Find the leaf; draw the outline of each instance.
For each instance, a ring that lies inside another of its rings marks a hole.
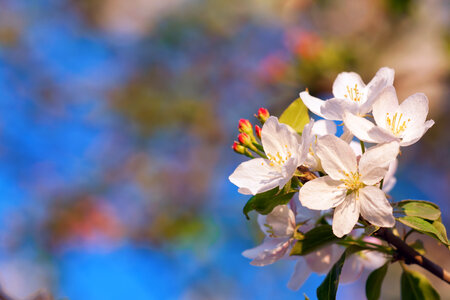
[[[381,291],[382,284],[388,269],[389,263],[390,262],[388,262],[381,267],[373,271],[368,277],[366,283],[366,296],[368,300],[375,300],[379,299]]]
[[[339,283],[339,279],[346,257],[347,257],[356,252],[363,250],[363,249],[357,246],[349,246],[345,251],[339,259],[333,266],[320,286],[317,288],[316,293],[319,300],[329,300],[336,299],[336,296]]]
[[[449,247],[449,243],[444,225],[439,221],[435,221],[431,223],[419,217],[409,216],[404,216],[406,217],[397,218],[397,220],[409,227],[410,227],[420,232],[428,235],[438,240]]]
[[[303,103],[302,98],[298,98],[292,102],[288,107],[281,115],[279,119],[280,122],[286,124],[290,126],[300,134],[303,130],[304,126],[309,122],[309,116],[307,107]]]
[[[290,255],[300,255],[302,256],[310,253],[322,247],[339,239],[339,238],[335,236],[332,230],[332,225],[320,225],[305,233],[303,239],[297,241],[294,245],[291,251]]]
[[[434,289],[426,277],[422,274],[418,272],[414,271],[408,270],[404,268],[404,270],[401,276],[401,300],[412,300],[410,299],[418,300],[437,300],[441,298],[435,289]]]
[[[294,195],[296,191],[292,191],[285,193],[284,189],[280,191],[278,187],[263,193],[258,194],[250,198],[246,204],[243,209],[243,212],[248,220],[249,218],[248,213],[254,210],[261,214],[266,215],[270,213],[276,206],[281,205],[287,204]]]
[[[401,208],[403,213],[407,216],[411,216],[420,217],[424,219],[433,220],[437,220],[441,217],[441,212],[439,208],[436,204],[427,201],[415,200],[404,200],[397,203],[397,206]]]

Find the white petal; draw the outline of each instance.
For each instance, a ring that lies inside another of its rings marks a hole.
[[[252,195],[252,193],[249,189],[245,188],[239,188],[238,191],[240,194],[247,195]]]
[[[311,271],[308,267],[305,260],[301,258],[297,261],[297,262],[295,266],[294,271],[287,285],[287,286],[290,290],[297,291],[304,283],[307,280],[311,273]]]
[[[264,266],[275,262],[283,257],[286,253],[290,246],[291,240],[284,239],[280,239],[266,238],[262,244],[254,248],[247,250],[242,253],[243,256],[248,258],[253,259],[250,264],[256,266]]]
[[[339,98],[334,98],[327,100],[325,104],[322,108],[322,113],[325,119],[332,120],[342,120],[343,114],[347,111],[352,113],[357,114],[359,110],[359,103],[351,100]]]
[[[272,237],[290,237],[293,235],[295,228],[295,216],[291,209],[286,205],[279,205],[273,209],[271,213],[268,214],[266,218],[265,223],[271,232]]]
[[[398,100],[394,86],[387,86],[382,92],[375,101],[373,105],[373,114],[376,124],[381,127],[386,129],[386,119],[387,113],[394,114],[399,107]]]
[[[241,189],[238,190],[246,194],[249,192],[254,195],[258,193],[264,192],[286,183],[291,179],[283,177],[282,173],[270,165],[270,161],[262,158],[257,158],[244,162],[239,165],[233,173],[229,176],[229,180]]]
[[[367,186],[359,190],[359,198],[361,211],[361,215],[368,221],[372,224],[377,226],[384,227],[394,227],[395,221],[393,214],[393,208],[389,203],[386,198],[385,193],[378,188],[373,186]]]
[[[320,99],[312,96],[306,91],[300,93],[300,97],[303,102],[308,109],[315,114],[321,117],[325,117],[322,114],[322,108],[326,101]]]
[[[368,120],[364,118],[357,116],[347,112],[344,115],[344,123],[347,128],[359,139],[366,142],[373,143],[380,143],[398,140],[392,133],[383,128],[377,126]]]
[[[411,145],[417,142],[428,130],[430,128],[434,125],[434,121],[432,120],[428,120],[421,126],[420,126],[413,128],[409,128],[406,130],[400,143],[400,145],[404,147],[407,146]]]
[[[345,126],[344,125],[342,136],[341,134],[340,139],[344,140],[345,142],[350,143],[353,139],[354,136],[350,130]]]
[[[277,118],[271,115],[264,124],[261,131],[261,139],[263,147],[267,156],[271,156],[276,157],[280,156],[283,160],[287,160],[291,155],[296,156],[300,146],[301,138],[291,127],[285,124],[279,122]]]
[[[299,199],[302,205],[310,209],[319,210],[323,210],[332,208],[340,204],[345,198],[346,192],[341,181],[337,181],[332,179],[328,176],[324,176],[310,181],[305,184],[300,190],[299,195]]]
[[[312,119],[310,119],[310,122],[304,126],[304,127],[301,138],[301,146],[299,152],[299,163],[303,163],[307,158],[308,152],[309,154],[310,147],[313,142],[315,138],[315,137],[312,131],[315,126],[316,122]]]
[[[307,262],[308,265],[311,270],[316,273],[321,274],[327,273],[328,271],[334,263],[333,258],[333,248],[331,244],[330,246],[324,247],[314,252],[309,254],[304,257]]]
[[[395,175],[398,165],[398,160],[396,159],[390,163],[388,169],[388,170],[384,178],[384,181],[382,190],[386,193],[390,192],[396,183],[396,180]]]
[[[390,68],[384,67],[379,69],[374,77],[368,84],[366,87],[366,101],[361,104],[359,114],[363,115],[371,111],[373,104],[377,99],[380,94],[387,86],[392,86],[393,84],[395,71]]]
[[[428,106],[428,98],[422,93],[417,93],[410,96],[401,103],[398,109],[398,113],[403,115],[403,120],[410,120],[407,125],[409,128],[409,126],[413,127],[418,125],[422,125],[425,121],[428,114],[429,107]]]
[[[319,120],[315,122],[314,123],[312,129],[312,135],[315,136],[334,135],[336,134],[336,125],[333,121],[325,120]]]
[[[359,217],[360,208],[359,207],[359,201],[356,200],[355,191],[347,196],[343,202],[336,207],[334,212],[332,226],[334,234],[339,238],[351,232]]]
[[[387,257],[382,253],[375,251],[367,251],[367,250],[360,253],[363,255],[362,259],[362,263],[365,268],[370,270],[374,270],[380,267],[386,263],[387,259]]]
[[[333,84],[333,93],[334,97],[344,99],[349,99],[349,89],[354,89],[356,84],[356,86],[360,92],[363,92],[365,85],[361,78],[357,73],[351,72],[343,72],[338,75]]]
[[[298,203],[297,212],[295,219],[297,225],[298,224],[306,222],[314,224],[316,220],[321,216],[320,211],[316,210],[312,210],[305,207],[300,204],[302,203]],[[310,229],[307,230],[304,226],[306,225],[302,225],[301,229],[304,233]]]
[[[356,156],[350,146],[344,141],[336,137],[331,135],[327,135],[322,137],[318,139],[317,148],[317,155],[320,159],[323,168],[329,176],[333,179],[337,180],[346,178],[343,172],[351,173],[352,172],[356,172],[357,168]]]
[[[343,268],[341,273],[339,282],[342,283],[350,283],[356,281],[360,276],[363,270],[362,258],[357,254],[353,254],[345,260]]]
[[[280,190],[293,175],[297,168],[303,161],[299,161],[298,157],[294,156],[295,157],[290,157],[284,164],[281,169],[281,174],[282,172],[283,177],[289,179],[285,182],[280,182],[279,186]]]
[[[378,145],[370,148],[362,155],[359,164],[359,172],[361,175],[361,181],[368,185],[372,185],[378,183],[386,174],[388,170],[390,163],[395,160],[399,152],[399,143],[394,141],[389,143],[383,144]]]

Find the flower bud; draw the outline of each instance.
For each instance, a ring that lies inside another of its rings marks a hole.
[[[259,139],[261,140],[261,128],[257,125],[255,125],[255,129],[256,135],[258,138]]]
[[[235,141],[233,144],[232,148],[236,153],[245,155],[251,158],[253,158],[253,156],[249,150],[242,145]]]
[[[240,119],[239,122],[239,132],[248,134],[248,135],[252,136],[253,134],[252,124],[251,124],[249,120],[245,119]]]
[[[242,145],[250,148],[253,147],[252,140],[250,136],[246,133],[240,133],[238,136],[238,140],[240,143]]]
[[[267,119],[268,119],[270,115],[268,110],[265,108],[259,108],[258,112],[256,116],[261,123],[264,124]]]

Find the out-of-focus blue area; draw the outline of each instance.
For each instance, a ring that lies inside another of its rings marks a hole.
[[[262,61],[273,52],[285,58],[292,55],[286,45],[285,26],[279,21],[244,18],[235,20],[224,18],[234,28],[228,32],[225,26],[178,15],[159,19],[150,13],[144,20],[155,18],[142,32],[136,29],[126,34],[108,31],[108,19],[96,5],[89,6],[90,1],[68,1],[1,1],[0,19],[0,285],[14,297],[25,297],[40,288],[48,288],[57,299],[250,299],[297,299],[306,293],[312,300],[323,276],[313,275],[298,293],[289,291],[286,286],[294,266],[294,262],[282,262],[263,268],[254,267],[240,254],[244,250],[253,247],[261,240],[253,220],[248,222],[241,212],[246,198],[226,178],[242,160],[230,150],[239,118],[250,118],[260,106],[268,106],[277,114],[307,85],[295,77],[286,84],[276,85],[260,78]],[[445,209],[448,192],[448,169],[437,169],[431,160],[419,160],[426,146],[416,145],[405,150],[400,160],[397,185],[392,193],[394,199],[415,198],[436,202]],[[446,212],[443,222],[450,224]]]

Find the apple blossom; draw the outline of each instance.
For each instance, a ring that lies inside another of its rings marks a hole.
[[[390,162],[395,159],[399,151],[399,146],[396,141],[372,147],[363,154],[358,163],[355,153],[347,143],[333,135],[327,135],[318,139],[317,154],[321,161],[322,166],[328,175],[308,182],[300,189],[299,198],[302,205],[310,209],[321,210],[335,208],[332,227],[335,235],[341,237],[352,230],[358,219],[360,214],[373,225],[385,227],[392,227],[395,222],[393,215],[393,210],[384,193],[376,185],[385,176]]]
[[[264,192],[272,189],[276,187],[282,188],[292,177],[298,166],[302,164],[306,157],[307,151],[302,143],[302,139],[290,126],[280,123],[276,117],[270,116],[264,124],[261,131],[261,140],[263,148],[268,158],[257,158],[241,163],[229,177],[229,180],[234,184],[239,187],[239,192],[245,194],[255,194]]]
[[[342,120],[345,111],[349,111],[357,115],[363,116],[372,110],[372,106],[378,95],[382,92],[384,88],[393,84],[394,78],[394,70],[384,67],[379,69],[374,78],[370,81],[368,85],[365,85],[361,78],[357,73],[351,72],[343,72],[338,75],[333,85],[333,98],[324,101],[318,98],[311,96],[308,91],[301,92],[300,96],[303,102],[308,108],[312,112],[317,115],[329,120]]]
[[[384,89],[373,106],[373,114],[376,125],[368,120],[355,115],[350,112],[345,113],[344,118],[345,126],[357,137],[361,140],[372,143],[382,143],[396,140],[400,142],[400,146],[408,146],[417,142],[434,123],[433,119],[426,121],[428,110],[428,99],[424,94],[420,93],[413,94],[405,100],[399,105],[396,93],[394,87],[391,86]]]
[[[334,122],[327,120],[319,120],[314,122],[314,123],[310,130],[304,130],[302,135],[304,143],[309,144],[309,151],[305,160],[304,165],[312,171],[322,171],[322,166],[321,168],[320,160],[315,153],[316,152],[317,138],[326,135],[334,135],[336,132],[336,126]]]

